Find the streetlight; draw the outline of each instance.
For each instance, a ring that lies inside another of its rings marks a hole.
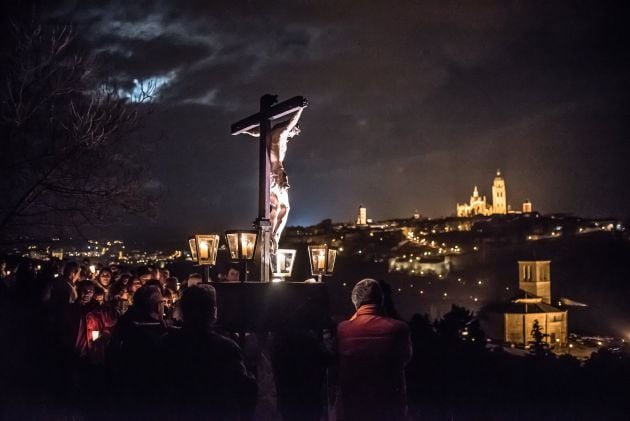
[[[245,265],[244,281],[247,282],[248,270],[248,262],[254,260],[254,256],[257,239],[257,232],[253,230],[232,230],[225,233],[231,260],[242,261]]]
[[[284,281],[286,278],[291,276],[292,271],[295,259],[296,251],[295,249],[278,249],[275,254],[274,258],[272,258],[273,274],[273,282],[279,282]]]
[[[219,235],[213,234],[198,234],[188,239],[192,259],[197,262],[197,264],[204,267],[204,277],[203,282],[205,283],[209,282],[209,270],[210,266],[214,266],[216,264],[216,260],[219,242]]]
[[[332,248],[325,244],[320,245],[308,245],[309,254],[309,258],[311,266],[311,274],[318,277],[318,282],[322,283],[322,276],[331,276],[333,272],[337,253],[337,249]]]

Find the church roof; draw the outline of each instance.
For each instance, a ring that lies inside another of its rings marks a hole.
[[[489,305],[488,304],[487,311],[494,313],[522,314],[535,313],[552,313],[565,312],[566,310],[559,309],[546,303],[542,302],[542,298],[534,296],[521,290],[520,293],[509,302],[496,302]]]
[[[543,302],[532,303],[524,302],[512,302],[508,303],[504,303],[503,307],[500,312],[503,313],[514,313],[518,314],[535,313],[551,313],[564,312],[564,311]]]

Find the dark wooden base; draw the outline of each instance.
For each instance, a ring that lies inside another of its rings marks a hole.
[[[230,331],[272,331],[290,329],[321,329],[330,327],[330,314],[326,284],[311,284],[286,282],[270,283],[249,282],[245,283],[226,283],[212,282],[217,292],[218,314],[218,324],[220,328]]]

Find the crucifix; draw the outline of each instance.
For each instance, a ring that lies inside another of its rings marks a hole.
[[[234,123],[231,127],[231,135],[247,134],[259,138],[259,188],[258,217],[255,222],[259,240],[261,282],[270,282],[270,273],[271,254],[277,250],[279,238],[286,223],[288,208],[288,184],[286,174],[282,165],[286,151],[287,140],[300,132],[297,124],[303,109],[309,104],[304,97],[298,96],[277,104],[277,95],[266,94],[260,98],[260,112]],[[272,129],[271,122],[288,116],[288,121],[275,125]]]

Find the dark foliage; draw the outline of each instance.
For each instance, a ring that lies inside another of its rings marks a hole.
[[[534,353],[535,358],[510,355],[500,347],[486,345],[483,332],[474,327],[473,315],[466,309],[455,306],[441,319],[432,324],[427,316],[415,315],[409,323],[414,349],[414,356],[407,369],[407,381],[410,412],[414,419],[429,420],[456,419],[460,420],[545,419],[622,419],[629,406],[626,398],[627,380],[630,376],[630,348],[615,353],[604,350],[599,351],[583,364],[571,355],[556,356],[540,345],[541,353]],[[538,337],[542,341],[545,334],[540,330]],[[464,327],[468,327],[468,335],[462,335]]]
[[[15,18],[4,16],[0,57],[3,64],[0,74],[0,147],[0,240],[9,241],[20,237],[43,238],[47,235],[74,235],[84,227],[108,224],[129,213],[150,214],[156,206],[146,187],[148,174],[141,160],[134,156],[127,147],[129,136],[138,126],[140,103],[147,101],[154,92],[150,86],[135,98],[121,97],[120,91],[102,75],[88,53],[82,51],[74,31],[70,26],[44,24],[32,18]]]

